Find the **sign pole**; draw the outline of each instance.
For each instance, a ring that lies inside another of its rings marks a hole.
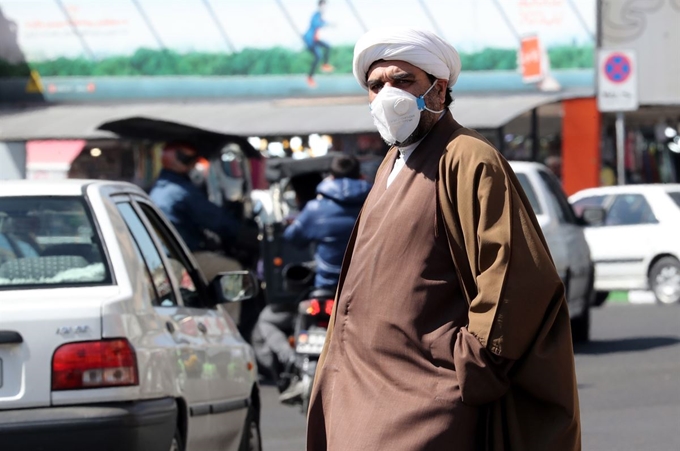
[[[616,121],[615,125],[616,133],[617,162],[617,173],[618,185],[626,185],[625,174],[625,120],[623,112],[616,112]]]
[[[625,172],[625,111],[634,111],[639,108],[638,95],[638,83],[636,57],[634,51],[619,49],[598,49],[598,95],[597,99],[600,112],[616,113],[615,130],[616,134],[617,173],[618,185],[626,185]]]

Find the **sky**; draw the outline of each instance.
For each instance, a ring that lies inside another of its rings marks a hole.
[[[60,0],[0,0],[0,8],[5,16],[17,24],[19,44],[30,61],[49,59],[61,56],[72,57],[93,54],[97,58],[115,55],[130,55],[139,47],[158,48],[162,46],[181,52],[196,51],[219,52],[239,51],[247,47],[262,48],[282,46],[297,50],[304,49],[300,35],[308,28],[311,15],[316,11],[317,0]],[[461,51],[468,52],[480,50],[486,47],[518,48],[518,36],[537,33],[544,46],[579,44],[592,44],[596,25],[596,0],[328,0],[324,17],[331,24],[321,31],[320,37],[332,45],[353,45],[366,28],[395,25],[425,28],[439,33]],[[89,51],[72,31],[60,4],[66,8],[70,17],[77,25]],[[140,6],[158,33],[155,38],[135,4]],[[226,34],[225,40],[205,4],[210,6]],[[510,24],[505,21],[497,6],[503,10]]]

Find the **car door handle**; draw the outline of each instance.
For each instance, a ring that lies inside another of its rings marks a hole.
[[[199,322],[197,325],[198,330],[203,333],[207,333],[207,326],[206,328],[205,324]]]
[[[5,344],[19,344],[23,342],[23,338],[18,332],[14,331],[0,331],[0,345]]]

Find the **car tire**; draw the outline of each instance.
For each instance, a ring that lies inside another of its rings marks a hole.
[[[592,305],[595,307],[599,307],[603,305],[606,301],[609,295],[609,291],[597,291],[595,295],[595,297],[594,301]]]
[[[649,273],[649,286],[659,303],[666,304],[674,304],[680,302],[680,261],[673,257],[663,257],[654,263]]]
[[[259,420],[259,416],[254,406],[251,404],[248,410],[240,445],[239,447],[239,451],[262,451],[262,443]]]
[[[580,316],[571,319],[572,341],[575,343],[584,343],[589,340],[590,326],[590,307],[592,302],[593,292],[592,282],[589,294],[585,300],[584,298],[584,306]],[[568,304],[569,301],[570,285],[570,271],[568,271],[563,281],[565,288],[565,295]]]
[[[583,311],[580,316],[576,317],[571,320],[572,337],[573,343],[585,343],[589,341],[590,337],[590,305],[585,305]]]
[[[170,451],[184,451],[184,446],[181,434],[180,433],[179,429],[176,429],[173,438],[172,443],[171,441]]]

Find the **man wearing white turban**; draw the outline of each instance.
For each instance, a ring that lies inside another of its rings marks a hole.
[[[462,69],[457,51],[433,33],[420,30],[393,28],[368,32],[355,45],[354,76],[368,92],[371,113],[382,138],[391,145],[357,222],[344,259],[336,300],[323,353],[319,360],[308,414],[307,451],[387,450],[392,451],[450,450],[463,451],[576,451],[581,449],[578,401],[569,316],[561,282],[532,209],[514,173],[500,154],[482,136],[456,123],[449,110],[450,90]]]

